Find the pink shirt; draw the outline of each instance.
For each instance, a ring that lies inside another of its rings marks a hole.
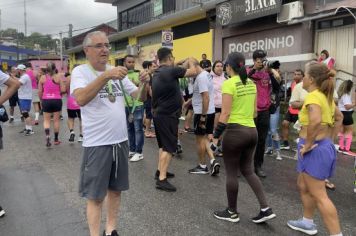
[[[269,109],[271,102],[270,96],[271,88],[271,80],[269,74],[264,70],[259,70],[261,71],[256,71],[251,77],[251,79],[255,82],[257,90],[257,111],[264,111]],[[246,68],[248,73],[253,69],[251,68]]]
[[[26,74],[30,77],[32,85],[32,89],[38,89],[38,86],[37,79],[35,75],[33,70],[32,69],[28,69],[26,72]]]
[[[67,90],[67,109],[72,110],[79,110],[80,108],[80,107],[77,103],[75,98],[74,97],[70,95],[70,88],[68,92]]]
[[[213,72],[211,72],[212,78],[213,76],[214,94],[214,103],[215,107],[220,108],[221,108],[222,104],[222,94],[221,87],[223,83],[226,79],[223,74],[219,76],[217,75]]]
[[[60,85],[53,82],[53,80],[51,76],[49,75],[45,75],[46,79],[45,83],[43,85],[43,94],[42,99],[61,99]]]

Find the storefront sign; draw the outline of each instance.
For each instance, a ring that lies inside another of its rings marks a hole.
[[[281,0],[231,0],[218,5],[216,9],[217,21],[223,26],[240,22],[246,21],[257,18],[270,15],[275,14],[280,12],[281,4]]]
[[[266,51],[268,57],[274,57],[278,56],[295,54],[300,53],[302,41],[301,36],[296,29],[295,26],[287,27],[271,30],[267,30],[256,33],[248,34],[223,39],[224,55],[225,58],[229,53],[234,52],[240,52],[244,54],[247,59],[252,57],[252,53],[257,49],[261,49]]]
[[[170,30],[163,30],[162,33],[162,47],[174,48],[173,47],[173,32]]]

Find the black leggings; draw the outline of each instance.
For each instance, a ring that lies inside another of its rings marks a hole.
[[[239,169],[254,192],[259,202],[261,208],[265,208],[268,207],[263,189],[260,180],[254,172],[252,164],[257,141],[257,133],[256,128],[247,127],[236,124],[229,124],[224,134],[222,144],[224,156],[224,162],[226,170],[226,187],[228,203],[229,208],[236,210],[238,190],[239,189],[238,178]]]

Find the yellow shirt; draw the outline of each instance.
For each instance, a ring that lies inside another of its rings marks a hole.
[[[222,94],[227,94],[232,95],[232,102],[231,113],[229,118],[228,123],[236,123],[244,126],[251,127],[255,127],[254,119],[253,118],[255,106],[256,93],[256,87],[255,83],[251,80],[247,78],[246,85],[243,84],[239,76],[235,76],[223,82],[222,89]]]
[[[309,119],[307,107],[308,105],[313,104],[318,105],[321,109],[322,115],[321,119],[321,123],[322,125],[326,125],[333,126],[334,124],[335,103],[333,101],[330,105],[325,94],[324,94],[317,89],[312,92],[308,94],[305,98],[303,106],[299,114],[299,120],[302,125],[308,125],[309,123]]]

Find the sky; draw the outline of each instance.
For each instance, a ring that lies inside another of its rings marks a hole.
[[[0,0],[0,6],[1,14],[0,18],[1,24],[1,29],[12,28],[16,28],[21,32],[25,32],[24,21],[24,1],[26,1],[27,15],[27,35],[29,35],[33,32],[38,32],[44,34],[53,34],[53,37],[59,37],[55,35],[61,31],[67,33],[69,23],[73,24],[73,30],[76,30],[98,25],[105,22],[116,19],[116,8],[110,4],[98,3],[93,0]],[[83,31],[73,32],[73,35],[83,32]],[[63,34],[64,38],[69,35]]]

